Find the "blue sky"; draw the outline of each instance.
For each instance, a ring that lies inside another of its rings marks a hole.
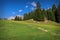
[[[52,6],[54,3],[57,7],[59,0],[1,0],[0,2],[1,8],[0,6],[0,11],[1,9],[3,13],[0,12],[0,18],[8,18],[13,16],[14,18],[16,15],[20,15],[23,16],[25,12],[26,13],[27,13],[33,10],[34,10],[34,9],[36,6],[36,2],[38,2],[39,1],[41,5],[41,8],[47,9],[52,7]]]

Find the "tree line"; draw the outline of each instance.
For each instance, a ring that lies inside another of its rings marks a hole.
[[[50,8],[46,10],[41,8],[41,6],[39,2],[38,3],[37,1],[36,6],[37,4],[36,9],[33,9],[35,10],[28,13],[25,13],[24,16],[23,20],[27,20],[32,19],[36,21],[42,21],[49,20],[54,21],[60,23],[60,3],[59,3],[57,8],[55,4],[52,5],[52,8]],[[16,15],[15,20],[20,20],[21,22],[22,18],[21,17],[17,17]]]

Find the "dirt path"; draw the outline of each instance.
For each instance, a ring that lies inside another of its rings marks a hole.
[[[40,27],[37,28],[45,32],[47,32],[49,31]]]
[[[41,30],[45,32],[49,32],[53,35],[58,35],[56,33],[52,32],[49,30],[43,29],[45,28],[38,27],[37,29]]]

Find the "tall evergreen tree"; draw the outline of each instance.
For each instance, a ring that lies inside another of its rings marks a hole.
[[[52,9],[52,21],[56,21],[55,16],[56,7],[55,4],[53,4]]]
[[[37,4],[36,9],[37,10],[35,10],[33,19],[37,21],[43,21],[43,14],[41,12],[41,7],[39,2],[37,2],[36,6]]]
[[[60,3],[58,4],[57,13],[57,22],[60,22]]]
[[[29,16],[26,12],[24,15],[24,20],[28,20],[29,18]]]
[[[47,13],[45,9],[44,9],[40,11],[42,12],[41,13],[43,14],[42,18],[43,16],[44,21],[47,21]]]
[[[18,19],[17,15],[15,18],[16,22]]]
[[[36,8],[37,9],[41,10],[41,6],[39,2],[37,2],[36,5],[37,5]]]
[[[54,3],[52,6],[52,11],[55,12],[56,11],[56,7]]]
[[[56,8],[55,7],[57,6],[53,5],[51,10],[51,8],[50,7],[47,11],[47,16],[48,20],[55,21],[55,12]]]
[[[27,15],[25,12],[24,16],[24,20],[28,19],[27,18],[26,19]]]
[[[16,16],[15,19],[15,21],[22,21],[22,18],[18,16]]]

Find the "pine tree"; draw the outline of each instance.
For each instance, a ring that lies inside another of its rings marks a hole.
[[[17,15],[15,18],[16,22],[18,19]]]
[[[43,14],[41,12],[41,7],[39,2],[37,2],[36,6],[37,4],[36,9],[37,10],[35,10],[33,19],[36,21],[43,21]]]
[[[28,20],[28,14],[26,12],[24,15],[24,20]]]
[[[57,9],[56,16],[56,21],[60,23],[60,4],[59,4]]]
[[[47,16],[47,12],[44,8],[41,12],[43,15],[44,22],[48,22]]]
[[[56,8],[55,4],[53,4],[52,9],[52,21],[53,21],[57,20],[55,18],[55,14]]]
[[[15,21],[22,21],[22,18],[18,16],[16,16],[15,19]]]
[[[22,17],[19,17],[19,21],[22,21]]]
[[[53,13],[54,12],[56,11],[56,7],[55,4],[53,4],[52,9]]]
[[[49,9],[47,11],[47,16],[48,20],[51,20],[52,22],[52,11],[53,10]]]

